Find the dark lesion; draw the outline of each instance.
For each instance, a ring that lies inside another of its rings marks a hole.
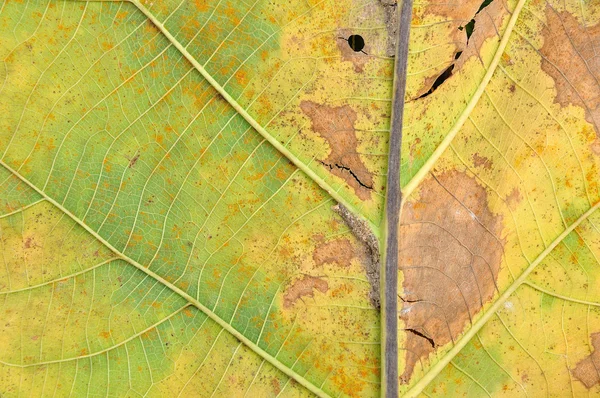
[[[432,348],[435,348],[436,346],[435,341],[430,337],[416,329],[410,328],[409,328],[404,329],[404,330],[424,339],[428,341]]]
[[[342,164],[336,163],[330,164],[323,161],[319,161],[320,163],[331,170],[334,168],[348,172],[358,183],[361,187],[371,190],[373,190],[373,188],[372,184],[367,185],[369,184],[364,183],[352,169]]]

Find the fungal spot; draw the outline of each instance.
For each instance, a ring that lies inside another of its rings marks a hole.
[[[355,257],[354,248],[348,239],[336,239],[325,243],[323,236],[318,236],[317,240],[321,242],[315,249],[313,253],[313,260],[316,266],[321,266],[325,264],[335,264],[344,268],[350,267],[351,261]]]
[[[326,293],[328,290],[328,282],[317,277],[305,275],[302,278],[297,280],[288,287],[285,292],[283,297],[284,303],[284,308],[288,309],[294,306],[297,301],[305,297],[314,298],[314,291],[316,290],[322,293]]]
[[[361,259],[367,279],[372,287],[369,295],[371,303],[375,308],[380,309],[380,258],[379,243],[366,221],[356,216],[340,203],[331,208],[335,212],[342,218],[358,241],[361,243],[362,248]]]
[[[595,333],[591,334],[591,339],[593,350],[591,354],[578,362],[575,368],[570,371],[576,379],[583,383],[586,388],[590,389],[594,386],[600,384],[600,375],[598,371],[600,368],[600,331]]]
[[[399,240],[399,267],[403,275],[403,287],[402,306],[399,315],[407,332],[404,343],[406,362],[405,370],[401,377],[403,383],[409,382],[416,364],[425,359],[439,347],[456,340],[473,318],[494,295],[497,290],[496,281],[500,269],[505,241],[500,236],[503,229],[502,217],[492,213],[488,207],[488,195],[486,190],[472,177],[463,172],[451,171],[437,176],[433,175],[423,183],[416,199],[407,201],[403,209]]]
[[[544,43],[540,50],[542,57],[542,70],[554,79],[557,93],[555,102],[564,107],[572,104],[586,109],[586,120],[595,127],[596,133],[600,138],[600,87],[599,83],[600,75],[600,60],[597,55],[600,50],[600,23],[592,26],[582,26],[573,15],[567,12],[557,12],[548,5],[545,10],[547,22],[542,31]]]
[[[326,140],[330,148],[330,152],[327,158],[319,162],[325,166],[335,175],[345,180],[361,200],[370,200],[373,187],[373,176],[362,161],[357,151],[358,141],[356,136],[355,123],[357,119],[357,113],[348,105],[333,107],[309,101],[302,101],[300,105],[301,110],[309,117],[312,123],[312,130]]]

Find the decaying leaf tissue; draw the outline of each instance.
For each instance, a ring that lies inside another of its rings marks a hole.
[[[179,396],[191,397],[558,396],[600,396],[600,2],[567,0],[339,0],[335,1],[133,0],[125,1],[2,0],[0,8],[0,397]]]

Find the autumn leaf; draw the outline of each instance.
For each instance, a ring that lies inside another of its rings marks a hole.
[[[393,95],[394,65],[399,8],[394,0],[286,1],[66,1],[34,2],[5,0],[0,7],[0,249],[0,396],[42,396],[377,396],[383,391],[380,286],[383,248],[390,237],[384,221],[388,152]],[[508,0],[439,2],[428,0],[413,5],[400,174],[403,197],[399,236],[399,352],[399,376],[401,395],[553,395],[600,393],[600,311],[596,276],[600,255],[597,116],[600,69],[595,53],[600,39],[600,6],[591,3]]]

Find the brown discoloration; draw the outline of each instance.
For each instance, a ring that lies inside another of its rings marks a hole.
[[[542,31],[544,42],[540,52],[543,57],[542,62],[542,70],[552,77],[555,82],[557,94],[554,101],[563,106],[574,105],[582,107],[586,110],[586,120],[593,124],[599,135],[600,111],[600,58],[596,55],[600,49],[600,24],[586,27],[580,25],[576,18],[567,12],[557,12],[548,5],[545,12],[547,23]]]
[[[279,380],[276,378],[272,378],[270,383],[273,391],[274,395],[278,395],[281,391],[281,386]]]
[[[482,2],[481,0],[457,0],[453,1],[437,0],[432,0],[426,3],[425,14],[431,14],[443,17],[445,20],[452,21],[456,21],[459,26],[463,26],[471,20],[479,8]]]
[[[29,237],[24,240],[23,245],[24,249],[28,249],[37,247],[37,246],[32,237]]]
[[[500,34],[499,30],[505,17],[509,16],[506,0],[493,0],[490,4],[475,15],[474,20],[475,20],[474,29],[463,52],[456,62],[455,72],[459,70],[467,60],[473,57],[479,57],[482,45],[490,38],[497,37],[500,41]]]
[[[427,15],[434,15],[442,17],[447,21],[452,21],[454,28],[448,39],[448,43],[453,43],[455,48],[453,58],[447,60],[445,66],[441,67],[438,74],[428,77],[415,97],[416,99],[428,92],[436,80],[450,65],[455,64],[452,73],[456,74],[462,67],[467,60],[474,56],[479,57],[481,46],[490,37],[499,36],[499,28],[504,17],[508,15],[508,10],[506,6],[506,0],[494,0],[486,7],[478,12],[482,2],[481,0],[458,0],[453,2],[437,1],[428,3],[421,18]],[[473,18],[475,22],[474,29],[469,39],[464,28]],[[458,58],[454,59],[460,51]]]
[[[591,335],[591,340],[593,347],[593,352],[587,357],[578,362],[575,368],[570,371],[576,379],[583,383],[586,388],[590,389],[594,386],[600,383],[600,332],[596,332]]]
[[[329,156],[320,162],[330,169],[333,174],[345,180],[354,190],[357,196],[363,200],[370,200],[373,184],[373,175],[365,166],[357,152],[358,141],[356,137],[355,124],[357,117],[356,112],[348,105],[333,107],[316,103],[311,101],[302,101],[300,105],[301,110],[311,119],[312,129],[328,142],[330,149]]]
[[[379,242],[371,230],[367,222],[358,217],[341,204],[337,204],[331,208],[335,212],[343,219],[359,242],[362,244],[363,252],[361,255],[361,261],[364,267],[367,278],[371,286],[370,299],[373,306],[378,309],[380,308],[380,257]]]
[[[141,154],[137,154],[132,158],[130,159],[128,167],[131,168],[133,168],[139,159],[140,155]]]
[[[397,0],[379,0],[379,4],[383,7],[384,11],[384,21],[387,31],[387,38],[386,55],[390,57],[394,57],[395,53],[397,37],[398,21]]]
[[[490,170],[492,165],[492,161],[488,158],[484,156],[480,156],[477,152],[472,155],[473,164],[477,167],[482,167],[487,170]]]
[[[314,298],[314,289],[325,294],[328,290],[328,282],[317,277],[305,275],[302,278],[297,280],[288,287],[283,297],[284,301],[284,308],[290,308],[300,299],[307,297]]]
[[[369,61],[368,52],[368,43],[365,43],[365,48],[362,50],[365,52],[355,52],[350,46],[347,40],[348,37],[352,35],[352,31],[348,29],[342,29],[338,31],[338,37],[336,41],[337,45],[342,57],[342,61],[351,62],[354,66],[354,70],[358,73],[363,73],[365,64]]]
[[[316,266],[321,266],[327,263],[337,265],[345,268],[350,267],[352,259],[355,258],[354,249],[351,243],[348,239],[335,239],[335,240],[320,243],[315,249],[313,253],[313,260]]]
[[[506,197],[505,199],[510,209],[512,210],[516,209],[517,205],[522,201],[522,197],[520,191],[515,187]]]
[[[502,218],[489,211],[487,191],[475,179],[462,172],[453,171],[429,178],[422,184],[417,201],[409,201],[404,205],[399,240],[400,269],[403,274],[403,305],[400,316],[407,330],[405,343],[406,355],[406,367],[401,377],[404,384],[409,381],[416,364],[439,347],[456,340],[473,318],[494,295],[497,290],[496,283],[502,259],[504,242],[500,237],[503,227]]]

